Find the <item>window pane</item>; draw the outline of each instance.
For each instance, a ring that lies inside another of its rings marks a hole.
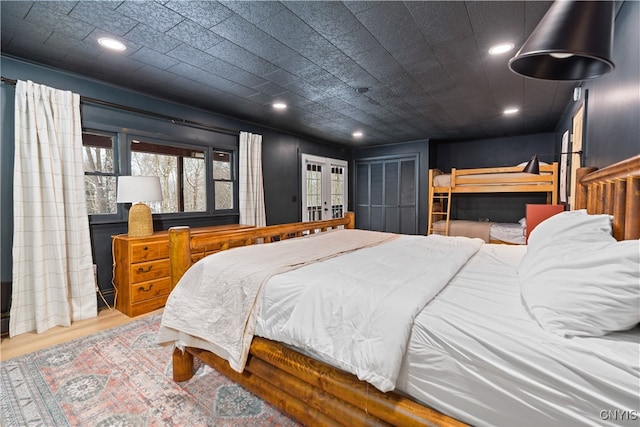
[[[83,135],[83,152],[84,172],[93,172],[112,173],[114,172],[113,149],[113,137],[110,136],[94,134],[85,132]]]
[[[206,177],[204,159],[192,158],[184,158],[184,212],[199,212],[206,211]]]
[[[226,152],[218,151],[213,151],[213,180],[231,180],[231,157],[230,153]]]
[[[88,214],[115,214],[117,211],[116,196],[116,180],[115,176],[85,175],[85,190]]]
[[[233,209],[233,183],[231,182],[217,181],[214,188],[215,192],[215,209],[218,210]]]
[[[83,140],[83,163],[85,174],[85,194],[88,212],[90,215],[101,214],[112,214],[117,213],[116,197],[116,182],[114,170],[114,152],[113,148],[114,140],[114,136],[110,135],[105,135],[88,132],[83,132],[82,136]]]
[[[204,155],[204,150],[157,144],[138,140],[133,140],[131,144],[131,173],[135,176],[159,176],[163,195],[163,201],[148,203],[153,213],[200,212],[206,211],[206,185]]]

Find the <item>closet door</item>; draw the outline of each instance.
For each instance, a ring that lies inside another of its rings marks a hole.
[[[410,157],[361,160],[356,163],[356,228],[407,234],[417,234],[417,156]]]

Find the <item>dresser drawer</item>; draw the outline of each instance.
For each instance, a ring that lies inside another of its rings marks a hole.
[[[137,283],[161,278],[170,277],[170,261],[166,259],[156,261],[144,262],[133,264],[130,267],[131,283]]]
[[[159,242],[137,243],[131,245],[131,262],[134,263],[144,261],[149,261],[159,259],[164,259],[169,257],[169,244],[167,240],[166,242]]]
[[[170,293],[170,278],[163,278],[146,282],[137,283],[131,287],[131,302],[134,303],[140,302],[149,299],[167,295]]]

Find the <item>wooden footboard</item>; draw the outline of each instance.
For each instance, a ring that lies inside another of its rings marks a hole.
[[[383,393],[352,375],[303,355],[279,343],[254,336],[248,361],[242,374],[231,369],[227,361],[205,350],[188,348],[183,352],[177,348],[174,352],[174,381],[184,381],[191,377],[193,370],[190,366],[195,356],[289,415],[306,425],[331,426],[459,426],[465,425],[436,411],[423,406],[408,398],[392,392]]]

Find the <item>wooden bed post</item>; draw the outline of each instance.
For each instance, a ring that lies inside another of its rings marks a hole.
[[[172,358],[173,370],[173,380],[177,382],[181,382],[186,381],[192,378],[194,373],[193,371],[194,367],[194,356],[185,349],[184,351],[176,347],[173,352]]]
[[[171,289],[173,289],[181,277],[192,264],[191,256],[190,237],[190,228],[187,226],[182,226],[178,227],[170,227],[169,232],[170,270]]]
[[[355,216],[354,212],[345,212],[344,216],[350,221],[343,227],[346,229],[354,229],[355,227]]]

